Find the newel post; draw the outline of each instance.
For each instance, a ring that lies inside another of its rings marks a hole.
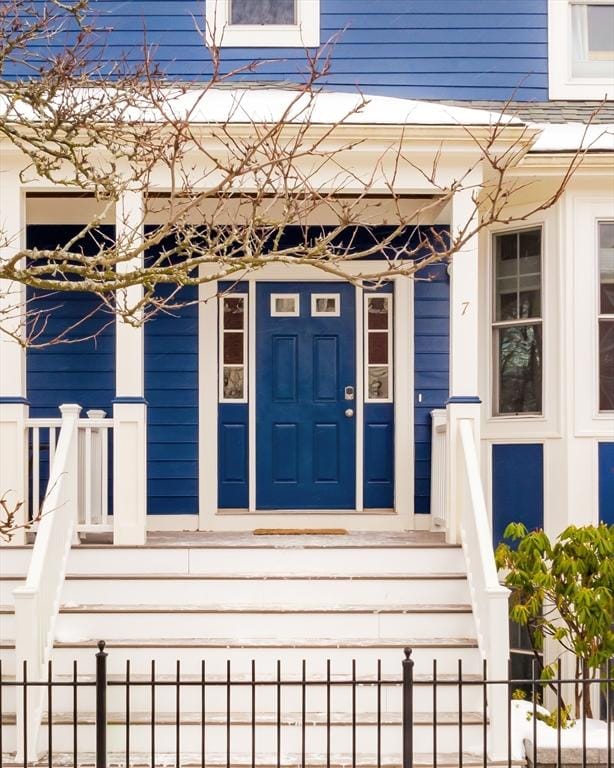
[[[113,405],[113,542],[119,545],[144,545],[146,537],[147,469],[147,407],[144,395],[144,326],[133,326],[118,316],[116,323],[116,395]],[[116,212],[116,233],[118,248],[130,252],[142,241],[144,212],[142,194],[136,191],[126,191],[117,203]],[[141,285],[134,285],[117,294],[117,302],[131,306],[136,305],[144,293]],[[135,264],[120,262],[117,268],[120,272]]]

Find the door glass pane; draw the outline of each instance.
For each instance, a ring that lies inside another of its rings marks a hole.
[[[388,333],[371,333],[369,333],[368,346],[368,362],[378,364],[388,364]]]
[[[231,0],[231,25],[292,25],[296,24],[295,0]]]
[[[389,372],[387,367],[369,366],[368,371],[368,400],[388,399],[389,395]]]
[[[224,363],[229,364],[242,364],[244,361],[244,340],[242,332],[228,332],[224,334]]]
[[[388,299],[383,297],[369,297],[368,302],[368,329],[388,329]]]
[[[532,324],[498,328],[495,333],[499,378],[499,413],[540,413],[542,409],[542,334],[541,324]]]
[[[600,280],[600,314],[614,314],[614,222],[599,222],[599,258]]]
[[[602,411],[614,411],[614,320],[608,320],[599,322],[599,409]]]
[[[224,399],[242,399],[244,396],[244,368],[225,367],[223,371],[223,395]]]
[[[224,299],[224,309],[223,322],[225,330],[240,329],[244,328],[244,298],[226,297]]]

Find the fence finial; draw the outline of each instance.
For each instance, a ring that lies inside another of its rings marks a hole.
[[[409,661],[412,654],[412,649],[407,647],[404,650],[405,658],[408,662]]]
[[[104,640],[100,640],[97,644],[97,647],[100,653],[103,653],[105,649],[106,645],[106,643]]]

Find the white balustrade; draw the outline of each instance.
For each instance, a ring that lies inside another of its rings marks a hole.
[[[444,524],[448,541],[456,542],[458,531],[463,549],[478,643],[482,657],[486,660],[489,679],[502,680],[507,678],[509,653],[508,612],[509,590],[500,584],[495,563],[490,522],[481,477],[477,446],[474,431],[474,419],[468,416],[449,421],[449,412],[435,409],[432,413],[432,452],[431,509],[435,524]],[[505,759],[507,739],[507,686],[494,684],[488,691],[489,740],[489,756],[494,759]]]
[[[14,590],[16,635],[15,640],[16,668],[18,677],[26,672],[30,682],[43,681],[53,644],[55,622],[58,614],[60,597],[75,524],[78,499],[78,419],[81,408],[76,404],[61,405],[62,420],[57,443],[55,437],[56,425],[48,426],[53,453],[50,465],[48,488],[40,505],[40,514],[34,546],[25,585]],[[17,707],[17,744],[23,750],[25,722],[27,726],[26,744],[28,760],[38,759],[38,737],[42,714],[44,687],[30,687],[27,692],[27,702]],[[18,758],[25,761],[25,755]]]
[[[483,489],[472,419],[462,418],[458,420],[458,432],[457,449],[460,454],[458,458],[462,470],[458,486],[459,516],[461,539],[466,561],[469,586],[476,624],[478,644],[484,659],[486,659],[489,679],[502,680],[507,678],[509,653],[508,607],[509,590],[500,584],[495,563],[490,522]],[[504,759],[506,750],[508,724],[507,719],[508,693],[506,685],[491,686],[488,696],[489,730],[490,739],[489,754],[492,759]]]
[[[60,405],[62,419],[30,419],[25,423],[30,433],[31,457],[31,514],[36,523],[36,536],[25,585],[14,590],[16,634],[15,639],[17,674],[22,677],[25,667],[29,682],[46,680],[46,668],[53,647],[55,623],[57,619],[69,552],[76,532],[113,530],[108,521],[108,487],[109,433],[114,423],[101,411],[89,411],[87,419],[78,419],[82,407],[72,404]],[[17,743],[23,751],[24,737],[24,717],[27,724],[27,749],[29,761],[39,758],[38,743],[43,707],[44,687],[35,686],[28,688],[27,702],[17,707]],[[41,498],[41,480],[48,475],[47,489]]]
[[[110,532],[113,528],[109,513],[109,455],[110,435],[113,425],[112,419],[105,419],[106,413],[101,410],[89,410],[87,419],[79,419],[77,424],[78,438],[78,474],[79,496],[75,511],[77,516],[76,523],[76,533],[95,532]],[[53,464],[59,431],[62,423],[61,419],[37,419],[27,419],[26,425],[30,433],[29,443],[31,452],[30,469],[30,498],[29,511],[31,520],[37,521],[41,513],[44,495],[41,499],[41,478],[50,477],[50,470]]]

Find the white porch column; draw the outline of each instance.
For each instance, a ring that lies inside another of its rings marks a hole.
[[[14,524],[21,527],[27,520],[28,496],[26,420],[30,414],[26,397],[26,351],[19,341],[5,333],[0,333],[0,497],[5,496],[10,509],[21,502]],[[24,199],[16,166],[12,166],[9,157],[3,157],[0,172],[0,260],[7,260],[14,256],[23,246],[25,218]],[[19,337],[25,337],[25,286],[0,280],[0,323],[5,329]],[[25,543],[25,530],[19,527],[9,543],[16,545]]]
[[[448,484],[447,495],[450,525],[447,532],[447,538],[450,543],[460,543],[459,512],[462,508],[463,483],[460,474],[463,468],[458,466],[458,421],[462,418],[472,420],[476,445],[480,446],[480,399],[478,395],[478,302],[479,296],[478,273],[478,237],[471,237],[453,257],[451,268],[450,309],[450,395],[447,403],[448,419]],[[473,228],[477,213],[473,195],[477,189],[482,177],[481,171],[476,171],[465,182],[465,188],[456,193],[452,200],[451,232],[453,237],[468,226]]]
[[[116,395],[113,406],[114,431],[113,448],[113,542],[119,545],[144,545],[146,536],[147,472],[146,458],[147,442],[147,409],[144,397],[144,327],[133,327],[118,317],[116,324]],[[120,199],[116,208],[116,238],[120,247],[131,248],[143,240],[143,201],[141,193],[128,191]],[[118,299],[131,305],[137,303],[143,292],[142,286],[131,286]],[[118,271],[127,270],[134,264],[118,264]]]

